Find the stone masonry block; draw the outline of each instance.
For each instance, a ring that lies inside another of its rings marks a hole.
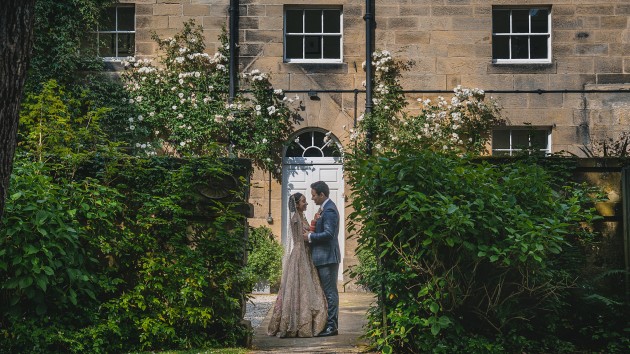
[[[153,15],[153,5],[151,4],[136,4],[135,8],[136,10],[136,16],[143,15]]]
[[[407,5],[400,5],[399,11],[399,15],[402,16],[430,16],[431,14],[431,8],[428,6],[420,6],[416,4],[409,4]]]
[[[229,18],[221,16],[205,16],[201,18],[203,25],[204,29],[219,29],[225,25],[226,29],[229,22]]]
[[[575,74],[579,73],[588,74],[595,74],[595,61],[593,57],[579,57],[577,58],[565,58],[558,61],[558,74]]]
[[[407,30],[416,28],[419,20],[415,17],[391,17],[393,18],[388,18],[385,27],[387,29],[394,29]]]
[[[601,4],[603,5],[580,5],[576,6],[576,14],[580,15],[583,14],[589,14],[602,16],[607,15],[614,15],[615,11],[615,5]]]
[[[528,108],[547,108],[549,109],[561,107],[563,106],[563,93],[546,93],[542,94],[528,94]]]
[[[184,23],[190,21],[190,20],[194,20],[196,24],[200,24],[203,22],[202,17],[190,16],[169,16],[169,28],[180,29],[182,29]]]
[[[211,15],[211,9],[210,5],[206,5],[198,4],[200,5],[187,4],[183,4],[183,15],[188,16],[207,16]]]
[[[540,89],[544,90],[548,89],[549,81],[549,75],[525,74],[521,75],[515,75],[514,80],[514,88],[517,90],[536,90]]]
[[[578,126],[570,126],[572,125],[565,126],[557,125],[553,132],[552,137],[554,145],[557,144],[563,144],[570,145],[579,144],[580,142],[579,134],[579,130]]]
[[[489,42],[490,39],[486,32],[478,31],[435,31],[431,33],[431,43],[442,43],[450,45],[457,44],[473,44],[478,43]]]
[[[173,16],[182,15],[183,8],[181,4],[157,4],[153,6],[153,15],[164,15]]]
[[[626,15],[623,16],[602,16],[601,19],[601,27],[604,29],[626,29],[628,20]]]
[[[266,43],[264,47],[264,54],[262,54],[266,57],[271,57],[276,58],[281,61],[283,60],[283,45],[280,41],[280,43]]]
[[[549,90],[562,90],[566,89],[571,90],[579,90],[583,88],[585,84],[591,83],[595,82],[596,78],[594,74],[564,74],[560,75],[549,75]]]
[[[273,5],[267,4],[269,5],[265,5],[265,16],[278,17],[282,17],[284,13],[284,6],[282,5]]]
[[[608,54],[609,46],[608,44],[577,44],[575,49],[577,55],[604,55]]]
[[[274,16],[272,17],[268,16],[266,17],[262,17],[258,18],[258,29],[263,30],[276,30],[283,27],[283,17],[281,16]]]
[[[482,74],[486,72],[487,62],[486,60],[475,59],[467,58],[437,58],[437,68],[436,72],[439,74],[456,74],[460,73],[477,74]]]
[[[492,19],[488,15],[483,17],[466,18],[458,18],[452,25],[452,29],[456,31],[477,31],[484,32],[489,36],[488,29],[492,28]]]
[[[442,6],[436,5],[432,7],[432,16],[473,16],[473,6],[464,5]]]
[[[480,75],[469,75],[463,74],[461,76],[461,80],[459,84],[466,87],[475,88],[479,88],[485,90],[514,90],[514,80],[513,75],[509,74]]]
[[[401,84],[404,89],[413,90],[443,90],[447,89],[446,84],[446,75],[422,74],[411,74],[406,76],[401,80]]]
[[[245,35],[244,42],[251,43],[283,43],[283,30],[246,30]]]
[[[431,38],[429,33],[424,31],[395,31],[395,43],[400,45],[423,44],[429,44]]]
[[[617,15],[630,15],[630,4],[618,4],[617,6],[616,4],[615,13]]]
[[[591,115],[591,111],[592,110],[580,108],[582,109],[573,108],[575,109],[572,109],[572,121],[573,125],[588,124],[589,124]],[[565,124],[568,125],[572,125],[570,124]]]
[[[252,16],[266,16],[266,10],[267,6],[263,5],[257,5],[251,4],[246,6],[246,12],[241,14],[241,15]]]
[[[595,57],[595,72],[600,73],[623,73],[623,61],[622,57]]]

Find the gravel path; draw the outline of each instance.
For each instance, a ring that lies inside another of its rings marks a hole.
[[[246,304],[246,313],[244,317],[245,320],[250,320],[252,327],[254,330],[261,325],[265,318],[267,314],[273,305],[276,298],[276,294],[253,294]]]

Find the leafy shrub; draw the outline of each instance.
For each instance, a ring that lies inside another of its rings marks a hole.
[[[276,240],[271,230],[267,227],[262,226],[250,229],[249,240],[250,250],[248,254],[247,264],[245,271],[251,282],[254,283],[261,281],[267,281],[272,288],[278,287],[280,281],[282,269],[282,260],[283,248]]]
[[[386,297],[381,305],[387,309],[388,333],[382,344],[394,348],[394,352],[450,352],[454,349],[450,341],[461,337],[463,333],[481,338],[513,338],[502,346],[510,350],[540,350],[549,336],[552,343],[557,319],[564,317],[570,289],[576,286],[574,271],[559,267],[563,250],[576,246],[570,242],[572,236],[587,240],[592,236],[588,229],[580,228],[581,222],[589,222],[593,217],[592,210],[583,208],[586,198],[580,188],[568,187],[559,192],[549,187],[549,177],[542,168],[526,162],[494,167],[486,163],[474,164],[463,158],[417,150],[412,156],[390,153],[364,160],[348,170],[356,189],[351,227],[359,231],[359,248],[361,252],[371,252],[380,262],[379,266],[365,269],[368,273],[356,274],[359,282],[375,291],[379,291],[381,282],[385,285]],[[372,329],[368,332],[376,338],[381,335],[380,314],[372,311]],[[523,338],[524,344],[513,343],[514,338]]]

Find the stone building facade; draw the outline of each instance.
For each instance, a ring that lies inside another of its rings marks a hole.
[[[630,31],[628,21],[630,1],[620,0],[377,0],[375,6],[376,50],[389,50],[396,59],[411,60],[416,64],[403,76],[404,89],[422,91],[408,96],[410,100],[420,97],[446,96],[457,85],[485,89],[501,104],[508,126],[493,132],[492,154],[508,154],[536,143],[536,147],[548,153],[564,151],[583,156],[583,147],[606,138],[616,139],[630,126],[630,65]],[[304,107],[296,137],[302,146],[287,150],[283,181],[269,181],[268,176],[260,172],[255,173],[251,200],[255,207],[255,217],[249,220],[251,226],[268,225],[279,238],[283,231],[283,206],[289,193],[298,190],[308,191],[308,183],[314,179],[329,179],[335,186],[335,201],[343,204],[350,191],[343,181],[343,163],[338,156],[322,148],[322,135],[328,131],[342,150],[348,141],[348,131],[365,108],[363,63],[365,59],[365,0],[239,0],[239,36],[240,72],[258,69],[271,74],[274,86],[301,95]],[[157,47],[150,37],[153,31],[162,37],[173,36],[189,18],[203,26],[209,52],[214,52],[222,26],[228,26],[230,0],[122,0],[122,6],[133,8],[135,21],[133,29],[134,55],[141,58],[155,56]],[[356,262],[353,240],[345,240],[343,248],[345,269]],[[348,280],[343,275],[340,284]]]

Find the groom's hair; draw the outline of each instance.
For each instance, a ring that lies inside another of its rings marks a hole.
[[[315,191],[318,195],[323,193],[328,199],[329,195],[330,191],[328,186],[325,182],[321,181],[317,181],[317,182],[312,183],[310,187]]]

